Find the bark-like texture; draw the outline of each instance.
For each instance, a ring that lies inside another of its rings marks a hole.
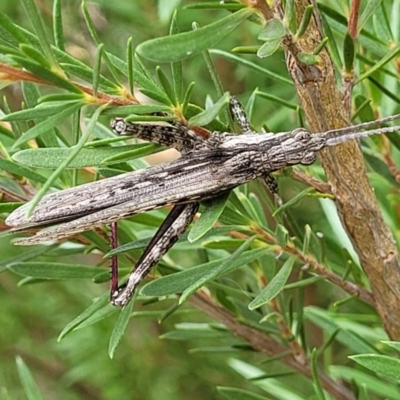
[[[358,141],[352,141],[333,148],[323,150],[320,155],[342,222],[360,258],[361,264],[368,277],[378,310],[388,334],[393,340],[400,340],[400,269],[397,251],[393,237],[381,214],[375,195],[367,177],[362,153]],[[342,127],[347,125],[341,94],[338,89],[332,61],[327,51],[323,50],[320,54],[321,61],[318,65],[307,66],[298,62],[296,55],[299,50],[311,54],[323,37],[317,13],[316,12],[306,32],[295,45],[287,43],[287,62],[290,73],[296,85],[297,92],[306,115],[309,128],[314,133]],[[302,16],[306,7],[311,4],[316,6],[313,0],[297,0],[295,4],[298,17]]]

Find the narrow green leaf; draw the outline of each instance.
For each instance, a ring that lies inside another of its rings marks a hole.
[[[84,17],[88,30],[93,41],[96,46],[99,46],[101,43],[100,39],[97,34],[94,23],[93,22],[91,18],[88,10],[84,1],[82,1],[81,6],[82,13]]]
[[[361,354],[359,355],[349,356],[349,358],[363,366],[371,370],[388,378],[393,378],[400,382],[400,361],[399,359],[383,355],[373,354]]]
[[[93,96],[97,98],[97,93],[99,86],[100,79],[101,73],[100,75],[102,57],[104,48],[104,44],[100,44],[97,46],[95,59],[93,73],[93,78],[92,82]]]
[[[20,137],[16,141],[13,146],[14,149],[20,145],[50,130],[60,123],[69,116],[80,109],[84,103],[82,102],[74,102],[73,104],[47,119],[39,123],[27,131]]]
[[[229,333],[213,330],[199,330],[191,329],[189,330],[177,330],[171,331],[166,333],[161,336],[162,339],[173,340],[185,341],[189,340],[208,339],[218,339],[230,337]]]
[[[294,33],[297,29],[296,12],[296,10],[294,6],[294,0],[287,0],[285,4],[285,9],[284,22],[283,20],[284,25],[289,27],[290,32]]]
[[[353,115],[351,117],[351,121],[355,121],[359,116],[362,122],[370,121],[374,120],[375,116],[374,117],[374,112],[371,106],[371,99],[359,94],[354,97],[355,111]]]
[[[238,46],[234,47],[231,51],[232,53],[243,54],[248,54],[252,55],[257,54],[257,52],[260,47],[260,45],[255,45],[251,46]]]
[[[84,93],[77,94],[73,93],[59,93],[57,94],[51,94],[45,95],[38,97],[37,101],[37,105],[38,109],[42,108],[51,107],[52,105],[56,106],[61,104],[65,104],[67,105],[73,101],[81,100],[82,102],[86,97]]]
[[[181,61],[177,61],[179,62],[171,63],[171,69],[173,81],[173,85],[175,96],[178,103],[182,103],[183,87],[183,66]],[[179,28],[177,20],[177,10],[174,10],[171,20],[170,31],[170,35],[174,35],[179,33]]]
[[[160,66],[157,66],[156,71],[158,79],[163,89],[163,90],[171,103],[172,104],[177,105],[177,100],[175,96],[175,93],[166,75],[163,71]]]
[[[388,43],[394,43],[395,41],[390,24],[395,22],[392,17],[391,22],[389,20],[384,3],[381,1],[379,6],[375,10],[372,21],[374,26],[375,35],[381,38]],[[391,8],[396,7],[394,3]],[[388,8],[389,14],[390,12]],[[398,21],[398,16],[397,19]]]
[[[110,53],[106,52],[107,55],[110,60],[115,67],[120,72],[125,76],[128,77],[129,73],[128,72],[128,63],[123,60],[120,58]],[[136,54],[133,55],[136,56]]]
[[[376,348],[373,344],[362,337],[359,333],[362,329],[362,325],[352,322],[352,315],[348,315],[345,323],[343,320],[337,313],[331,313],[316,307],[308,306],[310,307],[305,307],[304,312],[305,318],[318,326],[327,334],[331,334],[339,328],[341,329],[336,338],[343,346],[353,352],[362,353],[367,353],[376,352]]]
[[[229,102],[230,97],[229,93],[226,92],[214,105],[208,108],[202,112],[190,118],[189,123],[189,127],[198,126],[203,126],[207,125],[213,121],[226,106]]]
[[[226,273],[226,271],[231,269],[231,264],[241,256],[243,252],[247,249],[257,236],[253,236],[244,243],[230,256],[222,262],[219,266],[205,274],[196,282],[187,288],[182,294],[179,300],[179,304],[181,304],[191,295],[211,280]]]
[[[183,271],[162,277],[143,286],[140,291],[140,295],[151,296],[166,296],[177,293],[181,293],[187,288],[194,284],[206,274],[210,272],[223,263],[226,259],[219,259]],[[264,255],[270,250],[267,248],[250,250],[244,253],[230,264],[228,269],[223,270],[223,274],[227,274],[238,268],[240,268]]]
[[[143,57],[156,62],[176,62],[198,54],[213,46],[231,32],[242,22],[256,11],[250,8],[246,8],[239,11],[209,25],[192,31],[156,39],[150,40],[140,44],[137,48],[137,52]]]
[[[34,181],[41,183],[45,183],[47,179],[47,178],[21,165],[10,160],[0,158],[0,169],[6,171],[7,171],[13,174],[25,177]]]
[[[90,317],[109,303],[109,293],[107,292],[99,298],[92,304],[86,309],[77,317],[68,324],[67,324],[58,337],[58,341],[60,341],[71,332],[81,325],[85,321]]]
[[[279,246],[287,246],[289,241],[289,233],[287,229],[284,225],[280,224],[277,224],[275,232],[275,236],[276,242]]]
[[[91,279],[101,271],[96,267],[89,267],[85,265],[79,265],[62,263],[48,262],[31,262],[16,262],[9,265],[8,269],[20,275],[43,279],[52,279],[56,280],[73,279]]]
[[[369,0],[365,5],[361,14],[358,21],[358,31],[360,31],[364,26],[367,20],[376,13],[377,9],[380,5],[382,1],[383,0]]]
[[[90,83],[93,81],[93,70],[85,66],[85,67],[68,63],[62,63],[61,65],[65,72],[71,75],[75,76],[84,81]],[[102,75],[100,75],[99,87],[103,90],[107,90],[107,92],[111,93],[120,94],[119,87],[114,83]]]
[[[0,54],[9,55],[20,55],[20,51],[15,48],[5,44],[0,44]],[[1,87],[4,87],[11,83],[6,81],[4,82],[2,82]],[[0,28],[0,40],[1,38],[1,26]]]
[[[24,0],[22,3],[25,9],[27,15],[30,20],[39,41],[44,54],[50,64],[54,66],[57,64],[51,49],[51,45],[48,39],[46,34],[45,29],[41,15],[36,5],[34,0]]]
[[[315,65],[319,63],[321,59],[320,58],[318,55],[301,52],[299,52],[297,56],[298,60],[303,63],[307,65]]]
[[[7,203],[0,203],[0,213],[10,213],[25,203],[22,202],[11,202]],[[0,263],[0,270],[1,272],[1,267],[2,263]]]
[[[143,94],[151,99],[155,100],[155,101],[163,103],[168,106],[172,106],[171,102],[165,94],[164,92],[157,90],[158,91],[148,90],[143,88],[139,88],[139,89],[142,93]]]
[[[324,279],[325,278],[323,278],[319,276],[316,276],[312,277],[304,279],[291,283],[285,285],[283,289],[285,290],[289,290],[301,288],[311,285]]]
[[[203,58],[206,65],[215,89],[217,96],[221,98],[224,94],[224,91],[222,83],[219,74],[211,57],[208,50],[206,50],[202,52]],[[233,129],[232,118],[228,110],[225,110],[224,114],[226,122],[227,121],[229,121],[229,124]]]
[[[151,143],[139,148],[135,148],[134,150],[122,152],[105,158],[102,162],[103,165],[109,165],[117,163],[125,162],[137,158],[142,157],[153,154],[163,149],[163,147]]]
[[[314,188],[310,187],[305,189],[298,194],[290,200],[281,206],[276,209],[272,215],[274,217],[280,214],[296,204],[310,193],[314,191]]]
[[[25,36],[21,31],[13,22],[4,12],[0,12],[0,26],[6,30],[6,32],[10,34],[12,38],[16,40],[15,41],[13,40],[12,43],[3,36],[5,35],[1,35],[3,40],[12,45],[17,46],[23,43],[28,45],[28,41]]]
[[[264,370],[238,359],[231,358],[228,362],[228,365],[235,371],[248,381],[250,381],[254,384],[258,384],[262,389],[265,392],[269,393],[273,399],[280,400],[310,400],[310,396],[298,394],[297,390],[292,387],[294,386],[289,386],[287,382],[275,379],[267,379],[263,380],[259,383],[255,380],[260,376],[264,376],[265,374]],[[270,361],[268,357],[266,361]],[[272,369],[271,365],[268,369]],[[288,354],[284,355],[288,357]]]
[[[305,226],[304,239],[303,244],[302,251],[305,255],[307,253],[309,249],[310,241],[312,233],[312,229],[311,229],[310,225],[306,224]]]
[[[202,245],[204,248],[211,249],[221,249],[229,251],[234,251],[241,245],[246,241],[242,239],[221,239],[215,240],[211,239],[209,240],[202,240]]]
[[[305,8],[299,28],[295,35],[294,40],[296,40],[302,36],[303,36],[310,22],[314,7],[313,5],[310,5]]]
[[[372,34],[364,29],[362,29],[357,39],[360,44],[364,47],[368,49],[370,52],[382,57],[387,53],[387,42],[385,42],[380,38]],[[348,29],[348,22],[346,17],[335,10],[331,8],[320,2],[318,4],[318,8],[320,12],[329,17],[330,20],[327,22],[328,26],[339,33],[344,36]]]
[[[134,67],[133,63],[134,59],[133,50],[133,41],[132,37],[130,37],[127,42],[127,48],[126,52],[127,66],[129,90],[129,92],[133,97],[134,95],[134,83],[135,85],[133,73]]]
[[[318,354],[316,349],[315,348],[312,350],[311,357],[311,368],[312,376],[314,384],[314,387],[316,394],[318,400],[326,400],[326,398],[320,381],[317,360],[317,356]]]
[[[368,77],[369,81],[375,86],[384,94],[386,95],[395,102],[400,104],[400,96],[397,95],[398,92],[393,87],[393,91],[389,89],[382,84],[371,76]],[[390,141],[391,140],[396,136],[394,135],[387,135]],[[396,93],[393,92],[395,91]]]
[[[151,98],[153,98],[165,104],[170,105],[170,101],[163,91],[155,82],[151,80],[137,69],[134,69],[133,74],[133,78],[136,83],[140,86],[140,90],[144,93],[148,93],[152,94]]]
[[[222,195],[212,199],[204,202],[205,209],[202,213],[200,218],[196,222],[192,228],[188,236],[188,242],[194,242],[206,234],[214,225],[218,220],[224,209],[229,197],[230,191]]]
[[[71,83],[57,74],[37,63],[26,58],[19,56],[9,56],[20,65],[39,77],[45,81],[53,84],[58,87],[65,89],[74,93],[82,93],[81,89]]]
[[[253,201],[254,201],[256,200],[255,195],[251,193],[247,194],[239,192],[238,194],[238,198],[245,209],[246,210],[246,214],[249,216],[252,221],[258,221],[259,224],[262,220],[257,214],[257,212],[253,205]],[[252,201],[250,198],[254,200]],[[265,216],[261,217],[262,218]]]
[[[239,57],[236,55],[222,50],[216,49],[212,49],[208,52],[223,57],[228,60],[233,62],[236,65],[242,65],[253,71],[259,72],[264,75],[278,82],[287,84],[292,86],[293,82],[291,80],[273,72],[254,63],[244,58]]]
[[[108,354],[111,360],[113,358],[116,350],[124,334],[126,328],[128,324],[131,314],[134,302],[136,295],[131,300],[128,305],[123,308],[120,313],[110,338],[109,345]]]
[[[205,2],[205,1],[200,3],[190,4],[188,4],[183,7],[185,10],[188,9],[206,9],[208,10],[221,9],[229,11],[236,11],[244,8],[246,6],[243,4],[236,3],[220,2],[218,3],[213,1]]]
[[[10,113],[3,116],[0,120],[5,121],[21,121],[34,120],[40,118],[48,117],[59,113],[63,110],[68,106],[72,104],[76,104],[76,100],[79,98],[75,98],[74,100],[59,102],[55,104],[50,104],[40,105],[35,107]],[[82,95],[73,95],[78,96],[82,99]]]
[[[268,20],[263,28],[258,35],[258,39],[264,41],[268,41],[279,40],[279,41],[285,36],[286,32],[286,31],[283,25],[282,21],[277,18],[273,18],[269,20]]]
[[[270,94],[265,92],[262,92],[258,90],[256,90],[255,93],[256,95],[269,100],[274,103],[277,103],[282,105],[286,107],[291,109],[296,110],[298,106],[296,104],[290,103],[283,99]]]
[[[37,106],[40,98],[40,94],[39,90],[38,85],[28,82],[22,82],[21,86],[23,93],[25,102],[28,108],[33,108]],[[48,131],[41,134],[36,142],[39,147],[58,147],[59,145],[56,135],[55,131],[52,129]],[[39,118],[34,122],[37,124],[43,121],[43,118]],[[17,129],[15,137],[18,137],[22,134]],[[15,127],[14,123],[13,130]]]
[[[393,348],[397,351],[400,351],[400,342],[390,341],[383,341],[381,342]]]
[[[130,251],[134,250],[143,249],[147,247],[151,240],[152,236],[147,238],[139,240],[135,240],[131,242],[121,245],[105,254],[104,258]],[[243,231],[243,227],[236,225],[231,225],[211,229],[202,240],[202,246],[208,237],[213,238],[216,236],[224,235],[229,232],[234,231]],[[159,227],[163,220],[159,218],[154,218],[154,220],[150,220],[152,216],[148,214],[139,219],[138,220],[138,215],[134,217],[134,221],[140,223],[144,224],[150,227]],[[184,242],[188,240],[188,234],[186,231],[180,238],[177,243]],[[237,248],[237,245],[234,247]]]
[[[355,53],[355,44],[353,39],[349,33],[347,32],[344,39],[343,48],[343,53],[344,65],[346,73],[350,74],[354,67]]]
[[[103,320],[118,312],[119,311],[117,307],[113,306],[109,304],[104,307],[88,318],[77,327],[76,330],[83,329],[95,324],[98,322]]]
[[[313,55],[318,55],[325,47],[328,43],[329,42],[329,38],[328,37],[324,37],[320,43],[318,45],[313,52]]]
[[[328,40],[327,45],[333,61],[337,69],[340,70],[342,69],[342,61],[340,57],[339,52],[334,35],[329,25],[329,23],[327,19],[324,15],[321,15],[322,23],[325,36],[329,39]]]
[[[274,54],[279,48],[281,43],[281,39],[277,39],[273,40],[269,40],[264,43],[258,50],[256,55],[260,58],[265,58],[270,56]]]
[[[84,168],[92,166],[119,164],[121,160],[132,159],[151,154],[160,147],[153,144],[140,143],[132,145],[113,147],[82,148],[79,154],[64,168]],[[19,163],[37,168],[56,169],[60,164],[60,160],[64,160],[71,156],[75,150],[74,148],[38,148],[36,149],[28,149],[17,152],[13,155],[13,159]],[[41,178],[40,182],[46,181],[47,179],[39,175]],[[25,177],[29,170],[23,173]]]
[[[27,251],[24,251],[19,254],[18,255],[8,259],[0,262],[0,272],[1,272],[8,268],[9,265],[14,264],[20,263],[26,261],[30,259],[33,259],[51,250],[57,246],[36,246],[32,249]]]
[[[26,395],[28,400],[43,400],[43,398],[32,376],[32,375],[27,366],[21,357],[17,356],[16,359],[16,363],[19,376]]]
[[[57,48],[63,51],[65,50],[64,40],[63,27],[62,17],[61,4],[61,0],[54,0],[53,7],[53,30],[54,42]]]
[[[134,105],[115,107],[111,107],[103,111],[103,115],[120,116],[120,117],[127,116],[131,114],[139,115],[144,114],[151,114],[165,112],[170,113],[172,112],[171,107],[166,106],[162,105],[145,105],[137,104],[139,105]]]
[[[217,391],[222,395],[222,397],[228,400],[269,400],[271,399],[245,390],[232,387],[217,387]]]
[[[277,296],[283,289],[289,276],[292,270],[296,257],[290,257],[284,264],[279,271],[270,282],[260,293],[249,305],[248,307],[251,311],[269,302]]]
[[[368,371],[364,372],[359,369],[336,365],[331,365],[329,369],[330,371],[330,375],[336,380],[342,380],[350,384],[355,384],[359,387],[365,387],[369,392],[377,394],[378,398],[385,399],[398,400],[399,390],[398,385],[390,385],[388,381],[384,380],[380,377],[375,377]],[[372,397],[362,397],[362,400],[370,400]]]
[[[387,54],[379,61],[375,63],[363,74],[361,75],[355,83],[356,84],[369,77],[374,73],[380,69],[382,68],[382,66],[386,64],[400,53],[400,45],[397,45],[392,51]]]
[[[192,94],[194,88],[195,82],[190,82],[189,86],[187,88],[184,97],[183,95],[182,106],[182,111],[183,115],[187,115],[186,114]]]
[[[86,3],[83,1],[81,4],[81,9],[88,29],[94,43],[95,43],[96,47],[100,46],[102,44],[98,36],[96,31],[95,26],[91,18],[86,6]],[[109,57],[107,52],[104,52],[104,59],[112,75],[116,81],[120,84],[122,84],[116,69],[113,64]]]
[[[21,51],[30,58],[34,61],[43,66],[49,69],[52,68],[50,64],[43,54],[38,50],[29,45],[23,44],[21,44],[20,47]]]

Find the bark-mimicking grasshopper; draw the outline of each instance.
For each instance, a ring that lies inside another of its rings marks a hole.
[[[179,159],[145,169],[90,183],[44,196],[38,204],[29,218],[25,217],[28,203],[17,209],[7,218],[6,224],[13,227],[12,231],[19,231],[37,227],[45,227],[33,236],[18,240],[15,244],[28,245],[64,238],[106,224],[112,224],[114,233],[116,221],[145,211],[171,205],[172,209],[147,247],[124,285],[118,287],[116,265],[113,259],[111,302],[117,306],[124,306],[129,302],[137,286],[150,270],[181,236],[191,222],[198,209],[200,201],[215,197],[237,186],[260,177],[273,193],[277,193],[277,185],[271,172],[296,164],[308,165],[314,163],[318,150],[350,140],[377,134],[394,132],[400,130],[400,126],[384,127],[366,131],[370,127],[400,118],[400,114],[374,121],[336,130],[313,134],[301,129],[276,134],[268,133],[257,134],[252,131],[240,103],[233,96],[230,103],[231,111],[244,134],[236,135],[227,133],[213,132],[207,140],[179,123],[168,125],[133,124],[118,118],[110,122],[113,129],[118,135],[129,135],[177,149],[182,154]]]

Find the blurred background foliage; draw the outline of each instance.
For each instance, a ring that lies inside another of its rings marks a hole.
[[[235,387],[279,399],[319,398],[306,378],[291,374],[278,362],[265,363],[265,356],[245,348],[242,343],[219,327],[208,337],[202,330],[203,325],[189,325],[194,332],[181,336],[190,340],[171,340],[166,333],[174,331],[179,323],[210,323],[214,322],[187,304],[158,324],[157,319],[165,309],[176,304],[173,298],[158,302],[136,301],[135,311],[140,312],[130,322],[113,359],[106,352],[118,315],[117,310],[107,311],[110,315],[94,324],[76,330],[59,342],[57,338],[66,325],[90,305],[93,299],[104,294],[106,284],[96,285],[87,280],[52,281],[18,287],[19,276],[5,272],[1,276],[0,351],[0,385],[3,399],[25,399],[26,395],[15,362],[15,357],[20,356],[29,368],[44,399],[159,399],[163,400],[233,398],[251,399],[248,394],[217,393],[216,386]],[[356,299],[342,303],[334,303],[346,298],[346,294],[330,283],[322,280],[291,295],[289,289],[280,299],[283,309],[292,312],[297,307],[310,306],[304,317],[302,333],[308,349],[326,347],[323,360],[324,367],[350,365],[355,370],[337,369],[336,376],[348,375],[357,385],[358,399],[393,398],[398,386],[393,380],[375,393],[364,388],[363,381],[368,378],[376,386],[379,382],[363,368],[357,381],[357,366],[346,357],[364,351],[393,353],[379,342],[387,338],[376,312],[372,307]],[[105,49],[121,58],[125,58],[127,39],[132,36],[133,47],[149,39],[168,35],[171,15],[176,7],[195,3],[187,1],[86,1],[86,6]],[[224,90],[237,95],[245,103],[256,88],[293,105],[287,108],[280,102],[257,97],[252,114],[252,125],[259,130],[264,126],[274,132],[291,130],[303,123],[296,108],[298,101],[294,87],[221,57],[212,56]],[[286,211],[288,234],[297,236],[304,243],[304,228],[307,223],[313,233],[313,244],[336,272],[344,274],[347,265],[358,265],[357,258],[342,229],[333,204],[329,199],[309,196],[304,198]],[[62,10],[66,51],[93,68],[96,50],[82,15],[80,1],[62,1]],[[376,156],[380,146],[379,141],[366,149],[371,179],[386,218],[394,235],[398,237],[398,190],[394,180]],[[184,61],[183,77],[186,87],[192,80],[196,82],[191,102],[204,108],[208,100],[218,101],[212,80],[202,57],[197,56]],[[233,242],[203,248],[185,243],[176,245],[168,254],[166,265],[176,262],[185,267],[201,264],[232,251]],[[354,95],[372,99],[372,108],[387,116],[398,110],[399,101],[392,95],[384,95],[376,85],[367,82],[355,90]],[[203,27],[226,16],[226,10],[179,9],[178,16],[180,32],[191,30],[193,20]],[[228,51],[238,46],[252,46],[258,44],[259,25],[246,22],[219,43],[217,48]],[[59,251],[56,261],[89,265],[105,264],[101,253],[81,254],[74,246]],[[252,54],[239,56],[288,79],[283,52],[278,51],[262,61]],[[33,31],[20,1],[1,0],[0,11],[15,23]],[[12,246],[9,237],[3,235],[0,239],[0,269],[5,271],[8,260],[32,249]],[[5,85],[2,92],[7,101],[2,109],[20,110],[23,97],[19,84]],[[281,196],[286,201],[298,195],[306,187],[283,174],[279,179]],[[384,9],[395,39],[399,36],[399,15],[391,15],[395,2],[385,1]],[[52,1],[35,1],[50,33],[52,24]],[[271,256],[265,256],[260,262],[260,269],[271,278],[273,270],[283,263]],[[229,279],[231,287],[241,290],[249,284],[244,271],[236,271]],[[398,89],[398,78],[378,72],[375,78],[393,94],[392,82]],[[148,237],[155,229],[139,217],[135,229],[138,238]],[[322,1],[327,6],[343,15],[348,11],[348,1]],[[385,37],[372,16],[363,27]],[[343,36],[329,19],[339,49],[343,47]],[[362,282],[366,279],[361,270],[352,268],[353,278]],[[317,165],[305,170],[323,178],[322,168]],[[166,214],[163,210],[150,213],[156,222]],[[248,380],[263,372],[268,379]],[[40,86],[41,94],[52,93],[53,89]],[[67,123],[59,129],[67,135],[71,125]],[[398,150],[393,147],[393,159],[398,160]],[[250,185],[251,190],[260,192],[256,183]],[[357,74],[366,67],[356,65]],[[249,189],[241,189],[241,193],[249,196]],[[91,179],[82,173],[80,181]],[[273,226],[274,220],[268,215],[268,222]],[[220,299],[230,305],[224,294]],[[145,63],[153,70],[155,64]],[[361,9],[369,3],[363,0]],[[134,259],[141,252],[133,252]]]

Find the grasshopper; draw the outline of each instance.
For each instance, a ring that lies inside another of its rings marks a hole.
[[[214,132],[207,138],[197,135],[194,131],[179,123],[168,125],[134,124],[119,118],[112,120],[111,126],[116,134],[132,136],[177,149],[182,154],[179,159],[143,169],[46,195],[40,201],[30,217],[25,218],[29,203],[22,206],[10,214],[6,222],[15,232],[32,228],[44,228],[33,236],[18,240],[16,244],[29,245],[60,239],[107,224],[112,224],[113,246],[116,246],[116,221],[136,214],[166,206],[174,206],[137,262],[126,283],[119,287],[115,259],[112,263],[111,304],[124,307],[132,297],[136,288],[151,269],[182,235],[192,221],[198,210],[200,201],[216,197],[242,184],[258,178],[262,180],[273,193],[277,193],[277,184],[271,173],[288,166],[313,164],[320,149],[376,134],[390,133],[400,130],[400,126],[381,127],[373,130],[365,129],[400,118],[400,114],[370,122],[334,130],[312,134],[301,128],[288,132],[258,134],[252,131],[242,106],[233,96],[230,101],[230,109],[242,131],[241,136],[228,133]]]

